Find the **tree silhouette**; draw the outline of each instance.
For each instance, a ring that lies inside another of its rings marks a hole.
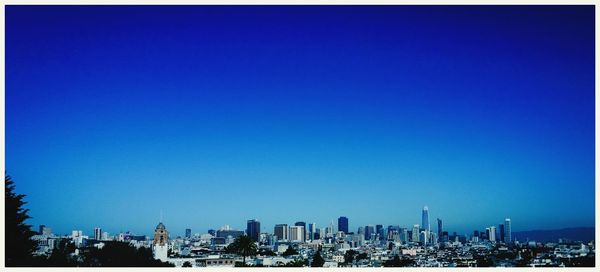
[[[5,237],[6,241],[5,246],[5,258],[7,267],[11,267],[34,266],[35,260],[33,254],[37,249],[38,243],[30,238],[36,233],[31,230],[31,226],[25,223],[27,219],[31,218],[28,214],[29,210],[23,207],[26,203],[24,200],[25,194],[16,194],[14,191],[15,185],[9,176],[5,176]]]
[[[305,263],[305,261],[303,259],[299,258],[287,263],[285,266],[286,267],[304,267]]]
[[[192,264],[188,261],[187,261],[183,263],[182,267],[192,267]]]
[[[357,252],[353,250],[347,250],[344,255],[344,259],[345,263],[350,264],[352,264],[354,259],[354,256]]]
[[[313,257],[312,264],[311,262],[311,267],[323,267],[325,261],[322,257],[320,253],[320,251],[316,251]]]
[[[103,242],[106,244],[100,249],[93,247],[88,248],[82,253],[83,259],[81,266],[106,267],[173,267],[172,264],[163,262],[154,258],[151,249],[149,248],[140,247],[139,249],[125,242]]]
[[[257,247],[253,239],[246,235],[242,235],[235,239],[234,242],[229,245],[226,250],[228,252],[237,254],[243,256],[243,266],[247,265],[246,264],[246,256],[253,256],[257,254]]]
[[[289,256],[296,255],[299,253],[291,246],[290,246],[286,249],[287,250],[283,252],[282,255],[286,257]]]
[[[61,240],[57,242],[58,244],[57,248],[53,249],[49,257],[40,264],[40,266],[55,267],[72,267],[77,266],[77,262],[70,257],[70,253],[74,252],[75,248],[74,244],[65,240]]]

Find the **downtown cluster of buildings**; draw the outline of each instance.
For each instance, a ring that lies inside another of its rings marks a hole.
[[[192,229],[186,229],[184,236],[171,237],[164,223],[159,223],[152,238],[125,233],[110,236],[99,228],[95,228],[93,237],[84,236],[81,230],[74,230],[70,236],[62,237],[54,236],[49,228],[41,225],[39,234],[33,238],[41,242],[39,254],[47,253],[53,249],[56,239],[68,239],[78,247],[94,246],[101,248],[104,242],[113,241],[128,242],[134,246],[152,248],[155,258],[181,267],[186,263],[195,267],[218,266],[231,266],[242,261],[241,257],[225,251],[226,247],[243,235],[251,237],[259,250],[256,256],[249,256],[246,260],[246,265],[265,266],[282,266],[300,260],[309,261],[318,250],[324,259],[326,267],[349,266],[377,267],[397,256],[401,256],[415,266],[481,266],[478,256],[511,256],[498,261],[495,265],[504,266],[514,266],[524,258],[519,250],[540,245],[533,240],[523,245],[513,239],[511,219],[507,218],[501,224],[474,231],[468,235],[462,235],[445,230],[442,219],[436,218],[437,226],[433,231],[429,216],[429,210],[426,205],[422,211],[421,224],[415,224],[411,227],[372,225],[360,226],[355,232],[349,230],[349,219],[344,216],[339,217],[336,226],[332,220],[329,226],[318,228],[316,224],[300,221],[293,224],[276,224],[271,232],[261,230],[261,223],[255,219],[247,220],[246,230],[236,230],[226,225],[217,230],[211,229],[206,233],[192,234]],[[571,257],[586,256],[594,251],[594,244],[563,243],[553,256]],[[349,260],[349,252],[364,257]],[[547,260],[539,261],[543,264],[548,264]],[[561,263],[550,263],[555,267]]]

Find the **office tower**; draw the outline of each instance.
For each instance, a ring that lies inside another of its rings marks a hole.
[[[190,239],[192,235],[191,231],[192,230],[188,228],[186,229],[185,230],[185,238],[186,238]]]
[[[282,241],[286,241],[289,239],[288,230],[288,225],[286,224],[276,224],[274,228],[274,235],[277,236],[277,240]]]
[[[347,234],[349,231],[349,229],[348,218],[343,216],[338,218],[338,230],[343,232]]]
[[[291,226],[290,229],[290,240],[294,242],[304,242],[305,232],[304,226]]]
[[[364,228],[362,227],[358,227],[357,232],[357,234],[362,235],[363,235],[364,238]]]
[[[260,222],[255,219],[251,219],[253,220],[247,220],[247,228],[246,232],[248,236],[252,238],[255,242],[258,242],[260,237]]]
[[[433,232],[431,234],[430,232],[430,237],[429,242],[430,240],[430,244],[437,245],[439,241],[439,238],[437,234]]]
[[[375,233],[375,226],[371,225],[367,225],[366,227],[365,225],[365,232],[364,230],[365,236],[365,240],[371,240]]]
[[[505,221],[505,238],[504,242],[509,243],[510,243],[513,241],[512,239],[511,224],[511,220],[510,218],[506,218]]]
[[[441,241],[444,242],[449,242],[449,235],[447,231],[443,231],[442,234]]]
[[[102,233],[101,228],[97,227],[94,230],[94,239],[97,240],[101,240],[102,238]]]
[[[505,240],[505,228],[504,224],[499,224],[499,230],[500,234],[499,241],[504,242]]]
[[[109,240],[109,233],[105,231],[105,232],[102,233],[102,235],[101,240],[105,241]]]
[[[429,240],[428,242],[429,235],[427,234],[430,233],[426,230],[424,230],[420,232],[419,238],[420,242],[422,242],[423,245],[428,245]]]
[[[409,238],[408,229],[406,228],[401,228],[400,231],[400,241],[403,243],[408,243],[410,239]]]
[[[425,206],[424,207],[422,211],[422,226],[424,230],[430,231],[429,217],[428,208],[429,207]]]
[[[335,230],[334,226],[334,222],[335,221],[331,220],[330,227],[331,233],[335,236],[336,231]]]
[[[442,219],[438,218],[437,217],[437,222],[438,230],[437,234],[440,239],[442,236],[443,228],[443,224]]]
[[[375,226],[375,231],[379,238],[379,240],[385,240],[385,231],[383,227],[384,226],[379,224]]]
[[[419,242],[420,226],[417,224],[416,223],[413,227],[412,234],[412,242]]]
[[[488,239],[493,242],[496,241],[496,228],[495,226],[491,226],[488,228],[489,232]]]
[[[315,240],[316,226],[316,224],[314,223],[309,223],[308,232],[308,236],[311,241],[314,240]]]

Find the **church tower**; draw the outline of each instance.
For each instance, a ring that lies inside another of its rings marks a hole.
[[[152,245],[153,248],[154,258],[166,262],[168,253],[168,232],[161,221],[157,226],[154,233],[154,237]]]

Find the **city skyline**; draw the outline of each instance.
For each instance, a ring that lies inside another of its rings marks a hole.
[[[390,227],[410,228],[411,225],[393,224],[388,225],[380,224],[375,224],[357,225],[354,229],[350,227],[350,219],[345,216],[339,216],[337,225],[333,223],[320,225],[316,223],[307,223],[307,221],[297,221],[292,224],[284,222],[280,222],[271,226],[266,226],[259,220],[255,218],[246,220],[246,228],[237,228],[229,224],[224,224],[218,227],[212,227],[200,230],[189,227],[184,229],[182,234],[177,231],[172,231],[173,236],[170,238],[181,237],[189,238],[192,235],[211,233],[211,231],[225,230],[240,231],[257,241],[261,233],[268,233],[284,237],[284,240],[289,238],[292,227],[301,227],[302,237],[308,237],[312,240],[314,237],[308,235],[317,232],[330,231],[334,233],[340,232],[349,233],[355,233],[368,232],[369,227],[373,227],[372,234],[380,234],[379,227],[384,230]],[[423,230],[439,235],[443,229],[444,232],[467,236],[470,236],[469,231],[462,232],[444,227],[438,222],[442,219],[437,218],[438,224],[437,228],[434,232],[423,223],[414,225],[419,227]],[[504,230],[502,226],[507,225],[506,233],[512,233],[512,224],[510,218],[506,218],[501,221],[505,224],[500,224],[500,237],[503,237]],[[100,237],[107,230],[95,225],[93,233],[93,237]],[[133,235],[149,235],[144,232],[138,233],[129,230],[125,231],[120,230],[109,234],[126,233],[130,233]],[[52,232],[52,227],[41,224],[38,233]],[[486,229],[486,227],[477,226],[473,226],[472,230]],[[428,211],[428,207],[424,206],[422,214],[422,219],[424,220],[425,211]],[[75,231],[86,233],[85,230],[74,229],[64,235]],[[161,220],[157,223],[164,226],[165,221]],[[60,233],[54,233],[61,235]]]
[[[424,225],[423,205],[428,205],[427,224],[433,233],[440,217],[445,228],[464,233],[501,224],[505,218],[513,219],[512,231],[595,226],[594,126],[594,6],[310,6],[166,6],[6,6],[6,173],[15,180],[17,192],[25,194],[32,225],[47,225],[59,234],[78,229],[91,234],[95,226],[113,232],[151,233],[159,220],[177,234],[188,228],[205,230],[227,224],[244,231],[248,220],[255,219],[272,231],[275,224],[316,223],[318,227],[336,223],[339,216],[347,216],[351,232],[365,225]]]

